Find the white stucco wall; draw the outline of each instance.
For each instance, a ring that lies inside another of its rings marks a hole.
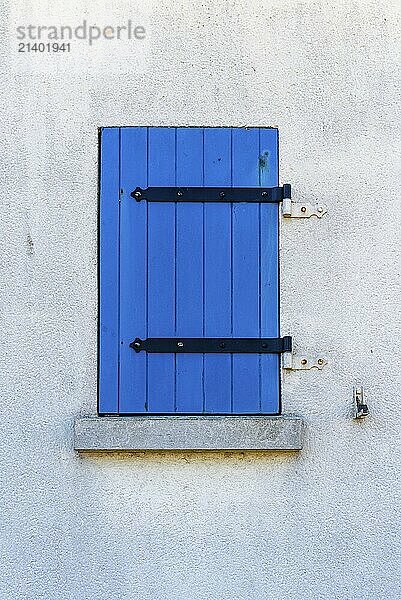
[[[400,1],[290,0],[141,2],[138,11],[129,1],[52,3],[15,1],[0,8],[6,35],[1,50],[6,74],[5,112],[1,121],[2,206],[0,223],[1,399],[0,599],[105,600],[218,600],[401,599],[401,450],[399,347],[401,278],[400,175]],[[286,373],[283,390],[284,412],[302,415],[307,423],[307,446],[301,453],[287,455],[258,453],[98,455],[80,457],[72,450],[72,427],[75,416],[95,411],[96,395],[97,126],[118,125],[278,125],[281,139],[281,180],[293,183],[296,199],[324,201],[330,212],[321,220],[284,222],[282,230],[282,333],[292,333],[300,351],[324,353],[330,363],[322,372]],[[23,22],[119,22],[131,17],[147,26],[147,41],[133,50],[105,40],[91,52],[84,45],[74,46],[74,55],[55,58],[21,56],[16,53],[15,27]],[[351,420],[352,388],[356,380],[364,385],[372,415],[362,423]]]

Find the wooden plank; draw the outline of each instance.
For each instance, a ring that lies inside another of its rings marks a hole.
[[[262,204],[260,211],[261,220],[260,225],[260,265],[261,283],[260,298],[261,302],[260,323],[260,333],[262,337],[279,337],[279,263],[278,259],[279,239],[279,204]],[[280,359],[278,355],[262,355],[260,359],[261,377],[261,412],[267,414],[277,414],[280,410],[279,402],[280,396]],[[278,133],[277,129],[260,129],[259,166],[260,186],[278,186]]]
[[[259,271],[259,243],[260,205],[243,203],[233,205],[232,242],[233,270],[233,337],[258,337],[260,332]],[[256,413],[260,411],[260,355],[233,355],[233,413]],[[249,129],[233,129],[232,157],[233,173],[233,186],[259,186],[259,131],[253,128]]]
[[[148,323],[147,337],[175,337],[175,235],[176,205],[172,203],[147,203],[148,209]],[[174,412],[175,404],[175,365],[176,359],[173,353],[163,355],[148,355],[148,411],[155,413],[167,413]],[[176,161],[174,128],[150,128],[148,140],[148,186],[168,186],[175,185],[175,167]]]
[[[119,285],[119,128],[103,128],[101,132],[100,177],[100,198],[99,247],[99,358],[98,385],[99,413],[118,413],[118,363],[119,341],[119,320],[118,315],[119,299],[118,295]]]
[[[200,203],[177,203],[176,209],[176,337],[204,337],[203,315],[203,257],[204,205]],[[203,355],[186,354],[176,356],[176,393],[175,412],[184,413],[202,413],[204,392],[203,387]],[[176,185],[181,186],[203,186],[203,130],[196,128],[178,128],[176,135]]]
[[[205,214],[205,268],[205,337],[232,337],[231,228],[233,204],[207,203],[204,208]],[[205,355],[204,364],[205,405],[204,409],[206,413],[230,413],[232,409],[232,355]],[[224,128],[209,128],[204,130],[204,186],[231,186],[231,130]]]
[[[120,257],[120,398],[119,413],[142,413],[147,411],[147,388],[146,381],[147,357],[136,353],[128,346],[137,337],[146,336],[147,297],[146,292],[147,278],[146,274],[147,262],[147,203],[137,203],[129,194],[138,186],[147,186],[147,143],[148,133],[146,127],[121,128],[121,185],[123,192],[121,196]]]

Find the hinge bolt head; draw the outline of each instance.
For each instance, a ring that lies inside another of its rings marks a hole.
[[[184,193],[180,190],[177,191],[177,196],[182,196],[183,194]]]
[[[141,198],[142,195],[140,191],[135,191],[134,193],[134,197],[138,199]]]
[[[319,213],[323,212],[323,208],[319,206],[317,209]]]
[[[224,349],[226,346],[227,345],[223,342],[219,344],[220,348]]]
[[[177,345],[179,347],[183,347],[184,345],[184,343],[182,342],[178,342]]]
[[[265,191],[263,191],[261,195],[265,197],[266,195],[267,197],[267,192]]]
[[[139,348],[140,346],[140,342],[134,342],[134,347]]]
[[[322,358],[319,358],[318,361],[317,361],[319,365],[323,365],[324,361]]]
[[[223,198],[225,197],[225,192],[223,191],[222,190],[219,194],[220,197]]]
[[[305,213],[306,211],[306,207],[304,206],[301,207],[301,212]]]
[[[306,365],[307,363],[307,359],[302,359],[301,362],[302,365]]]

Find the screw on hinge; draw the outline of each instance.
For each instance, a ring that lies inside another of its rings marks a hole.
[[[131,191],[131,197],[135,198],[138,202],[139,201],[142,199],[142,192],[141,188],[137,187],[132,193]]]
[[[130,345],[130,347],[134,349],[137,352],[139,352],[141,349],[142,340],[140,338],[136,338]]]
[[[357,386],[359,387],[354,387],[353,393],[354,399],[354,419],[358,419],[363,418],[369,415],[369,409],[364,399],[364,390],[362,386]]]

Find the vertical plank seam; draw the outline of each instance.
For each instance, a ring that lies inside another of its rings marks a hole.
[[[121,128],[119,128],[118,139],[118,194],[117,198],[118,204],[118,265],[117,292],[118,296],[117,319],[117,329],[118,327],[117,336],[118,340],[117,357],[117,410],[120,414],[120,392],[121,388],[120,384],[121,370],[120,366],[121,356],[121,326],[120,322],[121,316],[121,203],[120,199],[121,181],[121,175],[122,163],[121,156],[122,152],[121,135]]]
[[[233,272],[234,274],[233,251],[233,203],[230,203],[230,272],[231,276],[230,278],[231,292],[230,296],[231,304],[230,308],[231,314],[231,338],[234,334],[233,327],[233,318],[234,302],[233,304],[234,289]],[[233,354],[230,354],[230,412],[233,413],[234,407],[234,359]],[[233,188],[233,129],[230,127],[230,184]]]
[[[149,203],[146,201],[146,260],[145,258],[146,266],[145,284],[146,286],[145,294],[146,316],[146,339],[149,334],[149,257]],[[149,408],[149,398],[148,355],[146,352],[145,355],[145,412],[148,412]],[[149,176],[149,126],[146,129],[146,185],[148,188]]]
[[[259,266],[258,264],[259,282],[258,280],[259,288],[259,303],[258,308],[259,316],[258,314],[259,322],[259,337],[261,337],[262,317],[262,269],[262,259],[261,238],[262,234],[261,221],[261,202],[258,205],[258,232],[259,238],[258,242],[259,246],[258,249],[259,253],[258,258]],[[260,353],[258,361],[259,363],[259,410],[261,413],[262,407],[262,357]],[[259,186],[262,186],[261,177],[261,170],[259,164],[261,153],[261,133],[259,127],[258,132],[258,176]]]
[[[206,296],[205,291],[205,203],[202,203],[202,334],[205,338],[205,300]],[[202,412],[205,412],[206,405],[205,390],[205,355],[203,352],[202,357]],[[205,186],[205,131],[202,127],[202,186]]]
[[[174,326],[175,336],[177,336],[177,287],[177,204],[175,201],[174,206]],[[177,413],[177,355],[173,354],[174,366],[174,388],[173,392],[174,396],[173,405],[173,411]],[[174,178],[175,186],[177,186],[177,127],[174,130]]]

